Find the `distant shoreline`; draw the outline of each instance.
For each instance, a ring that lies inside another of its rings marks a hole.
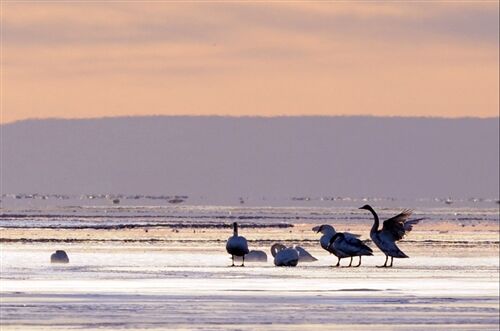
[[[313,115],[309,114],[305,115],[282,115],[276,116],[246,115],[239,116],[231,115],[156,115],[133,115],[113,116],[91,117],[57,117],[37,118],[35,117],[22,119],[1,123],[0,126],[16,124],[26,122],[60,121],[91,121],[110,120],[133,119],[147,119],[170,118],[175,118],[194,119],[198,118],[205,119],[243,119],[263,119],[267,120],[286,119],[318,119],[325,118],[329,119],[334,118],[353,118],[376,119],[385,119],[389,120],[394,119],[423,120],[481,120],[488,120],[499,119],[499,116],[487,116],[483,117],[477,116],[461,116],[455,117],[433,116],[386,116],[366,115],[362,114],[356,115]]]

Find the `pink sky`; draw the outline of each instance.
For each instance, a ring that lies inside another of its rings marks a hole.
[[[54,117],[75,118],[132,115],[231,115],[235,116],[322,115],[433,116],[455,117],[470,116],[486,117],[499,116],[498,1],[391,3],[374,2],[284,3],[242,2],[181,3],[177,2],[26,2],[2,1],[2,123],[24,119]]]

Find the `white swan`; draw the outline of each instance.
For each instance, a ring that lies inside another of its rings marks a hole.
[[[298,251],[299,257],[299,262],[313,262],[317,261],[318,260],[303,248],[300,246],[294,245],[293,248]]]
[[[242,257],[242,266],[244,266],[245,255],[249,253],[248,244],[246,238],[242,237],[243,236],[238,236],[238,226],[235,221],[233,224],[233,237],[228,238],[227,242],[226,247],[227,252],[232,256],[232,266],[234,266],[234,256],[238,256]]]
[[[358,208],[367,210],[371,212],[374,218],[374,223],[370,232],[370,236],[372,240],[382,252],[386,255],[386,259],[384,265],[378,267],[392,267],[394,257],[399,258],[409,258],[406,254],[400,250],[396,243],[398,241],[402,239],[408,232],[412,230],[413,225],[414,225],[424,218],[408,220],[412,213],[412,210],[405,210],[399,214],[383,222],[383,226],[381,230],[378,229],[379,225],[379,218],[377,214],[370,205],[363,205],[365,206]],[[391,259],[390,265],[387,265],[389,255]]]
[[[338,258],[338,263],[334,266],[340,266],[340,262],[342,258],[351,257],[350,266],[352,265],[352,256],[347,255],[343,252],[336,249],[334,245],[330,245],[330,241],[337,232],[335,230],[333,226],[326,224],[314,227],[312,230],[318,233],[320,232],[324,235],[320,239],[320,244],[322,248],[334,255]],[[343,232],[344,235],[347,241],[357,243],[359,235],[354,234],[347,232]]]
[[[295,267],[298,263],[299,259],[299,254],[297,250],[293,248],[286,248],[284,245],[276,243],[271,248],[271,253],[274,258],[274,262],[275,266],[291,266]]]
[[[264,251],[258,250],[250,250],[250,252],[244,256],[246,262],[267,262],[267,255]],[[237,256],[235,259],[237,261],[243,259]]]
[[[373,252],[371,248],[366,245],[360,240],[356,238],[347,239],[344,233],[339,232],[334,235],[330,240],[329,247],[333,246],[333,250],[334,250],[344,257],[351,257],[351,263],[349,264],[349,268],[352,264],[352,256],[359,256],[359,263],[354,267],[359,267],[361,264],[361,257],[366,255],[367,256],[372,256]]]

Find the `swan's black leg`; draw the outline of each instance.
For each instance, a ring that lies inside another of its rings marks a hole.
[[[391,261],[389,266],[387,267],[392,267],[393,265],[393,258],[391,255]]]
[[[339,257],[338,256],[338,261],[336,265],[335,266],[335,267],[339,267],[340,266],[340,262],[341,258]]]
[[[382,268],[383,268],[387,267],[388,257],[388,255],[386,255],[386,259],[384,265],[380,266],[376,266]]]
[[[240,266],[244,267],[245,254],[244,256],[243,254],[242,261],[242,265]]]
[[[359,263],[354,267],[359,267],[361,264],[361,256],[359,256]]]
[[[352,255],[350,258],[350,262],[348,266],[349,267],[353,266],[352,265],[353,259]]]
[[[231,267],[234,267],[235,266],[234,261],[234,255],[232,255],[232,263]]]

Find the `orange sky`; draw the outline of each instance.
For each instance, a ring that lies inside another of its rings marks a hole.
[[[2,1],[2,124],[22,119],[54,117],[75,118],[127,115],[257,115],[266,116],[289,115],[376,115],[461,117],[466,116],[499,116],[499,88],[498,1],[480,2],[357,3],[337,2],[323,3],[283,2],[279,3],[243,2],[180,3],[176,2],[26,2]]]

